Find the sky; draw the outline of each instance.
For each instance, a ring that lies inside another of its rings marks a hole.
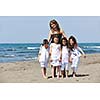
[[[0,43],[41,43],[43,39],[48,38],[48,34],[50,29],[49,24],[50,20],[54,19],[57,20],[60,25],[60,26],[64,31],[67,37],[71,37],[69,36],[74,35],[79,43],[83,43],[87,42],[89,43],[93,43],[97,42],[100,43],[100,17],[98,16],[7,16],[0,16]]]

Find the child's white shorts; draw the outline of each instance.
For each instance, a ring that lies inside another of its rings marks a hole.
[[[46,68],[48,65],[48,63],[46,62],[40,62],[41,67],[44,68],[42,67]]]
[[[52,66],[61,66],[61,62],[58,61],[60,60],[53,60],[51,63]]]
[[[71,66],[72,68],[75,67],[77,68],[79,63],[79,58],[73,58]]]
[[[61,68],[62,72],[65,68],[65,70],[69,70],[69,67],[67,62],[63,63],[62,62]]]

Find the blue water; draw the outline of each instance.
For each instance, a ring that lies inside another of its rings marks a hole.
[[[40,45],[39,43],[32,43],[34,44],[30,43],[29,44],[27,43],[23,44],[0,44],[0,62],[9,62],[20,61],[24,61],[33,60],[37,59],[37,57]]]
[[[41,44],[39,43],[25,43],[23,44],[0,44],[0,62],[10,62],[21,61],[25,61],[36,60],[38,55],[39,49]],[[86,54],[89,54],[100,53],[100,43],[79,43],[79,46],[83,49]]]

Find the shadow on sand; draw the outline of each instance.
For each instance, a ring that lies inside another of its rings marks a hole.
[[[82,77],[89,76],[89,74],[76,74],[75,77]],[[73,74],[69,75],[67,76],[69,77],[73,77]]]
[[[89,74],[79,74],[75,75],[75,77],[82,77],[89,76]],[[71,74],[67,76],[69,77],[69,78],[74,76]],[[48,79],[52,78],[52,76],[48,76]],[[65,75],[64,79],[66,77]],[[56,75],[55,78],[57,77]],[[60,77],[61,77],[61,76],[60,75]]]

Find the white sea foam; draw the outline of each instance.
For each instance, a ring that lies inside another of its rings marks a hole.
[[[39,47],[27,47],[28,51],[29,50],[39,49]]]
[[[100,47],[100,46],[84,46],[84,48],[88,48],[95,49],[95,48],[99,49]]]

